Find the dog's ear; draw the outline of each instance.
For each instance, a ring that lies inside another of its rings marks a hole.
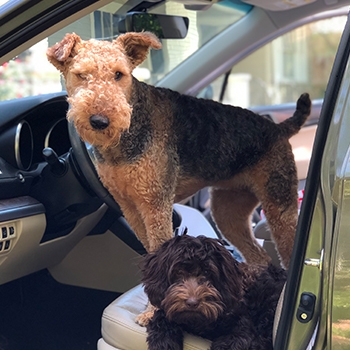
[[[236,260],[220,241],[214,239],[208,238],[204,238],[206,249],[208,253],[208,259],[213,266],[213,269],[218,269],[219,273],[216,277],[217,279],[214,284],[220,289],[220,292],[224,299],[231,301],[237,302],[241,295],[242,274],[239,268],[239,264]]]
[[[163,246],[156,251],[157,252],[149,253],[143,258],[141,265],[142,277],[142,282],[144,286],[147,295],[151,304],[159,308],[169,286],[168,277],[169,264],[167,262],[167,256],[168,256],[165,252],[164,245],[168,245],[166,241]]]
[[[134,33],[136,32],[131,32],[119,36],[115,41],[116,44],[120,44],[124,49],[131,63],[133,68],[134,68],[143,62],[146,58],[150,48],[156,49],[160,49],[162,46],[159,40],[153,33],[148,32]]]
[[[241,295],[242,275],[239,269],[239,263],[231,256],[231,253],[227,251],[227,254],[220,254],[219,262],[221,262],[220,266],[221,270],[221,275],[226,283],[222,284],[227,288],[226,293],[232,298],[238,301]]]
[[[71,34],[66,34],[62,41],[58,43],[47,49],[46,55],[50,63],[52,63],[59,71],[64,72],[65,68],[65,62],[71,57],[75,56],[77,52],[77,48],[81,42],[81,38],[77,34],[73,33]]]

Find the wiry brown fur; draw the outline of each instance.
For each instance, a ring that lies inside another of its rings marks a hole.
[[[145,59],[150,48],[159,49],[162,45],[153,34],[145,32],[123,34],[112,42],[92,40],[84,41],[76,34],[67,34],[61,42],[48,49],[47,54],[49,61],[64,74],[71,108],[68,113],[82,139],[93,145],[97,160],[97,170],[102,182],[119,204],[127,220],[147,250],[153,251],[172,237],[172,206],[174,202],[186,198],[205,186],[211,186],[211,202],[214,219],[223,235],[240,250],[248,263],[256,264],[267,263],[271,260],[264,250],[258,245],[251,232],[250,217],[256,206],[261,202],[284,266],[288,267],[293,245],[297,218],[297,180],[295,164],[288,138],[298,131],[310,112],[311,103],[308,94],[304,94],[299,98],[296,111],[290,119],[278,125],[248,110],[179,94],[168,89],[158,88],[137,81],[131,74],[134,68]]]
[[[212,340],[211,350],[217,349],[244,350],[252,349],[257,350],[272,350],[272,331],[275,311],[280,294],[286,279],[286,271],[271,265],[267,266],[249,265],[242,263],[238,263],[227,249],[217,240],[201,236],[195,237],[184,235],[173,238],[165,243],[156,251],[145,256],[142,268],[142,281],[150,302],[158,308],[147,327],[148,335],[147,341],[150,350],[166,349],[179,350],[183,349],[183,330]]]

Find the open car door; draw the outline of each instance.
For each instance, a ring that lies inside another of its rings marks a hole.
[[[302,204],[297,233],[278,331],[275,343],[275,349],[348,349],[350,345],[350,304],[346,301],[350,300],[350,252],[349,248],[350,238],[350,83],[350,23],[348,18],[338,50],[325,95],[306,184],[304,199]]]

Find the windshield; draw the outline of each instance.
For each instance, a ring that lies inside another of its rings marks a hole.
[[[59,73],[46,59],[46,49],[62,39],[66,33],[74,32],[86,40],[93,38],[104,40],[114,40],[119,34],[118,22],[125,17],[125,0],[116,0],[66,26],[23,52],[9,61],[4,63],[0,67],[0,100],[4,100],[60,91],[65,89]],[[135,69],[134,74],[139,80],[154,84],[220,32],[244,16],[250,8],[249,6],[235,5],[228,1],[224,1],[205,7],[201,5],[186,5],[186,1],[168,1],[150,10],[151,13],[185,16],[189,18],[189,29],[187,35],[184,39],[162,39],[162,50],[152,50],[147,60],[140,66]]]

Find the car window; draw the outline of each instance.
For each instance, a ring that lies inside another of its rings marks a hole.
[[[124,17],[123,6],[126,0],[114,0],[109,4],[78,20],[38,43],[11,60],[0,66],[0,100],[4,100],[60,91],[64,88],[59,72],[46,60],[46,49],[57,42],[61,41],[65,34],[73,32],[79,35],[85,40],[92,38],[112,40],[119,35],[118,21]],[[138,79],[153,84],[165,75],[225,28],[243,17],[251,7],[247,5],[235,5],[228,1],[216,3],[202,11],[195,11],[195,7],[186,7],[183,3],[168,1],[150,11],[155,13],[185,16],[189,18],[189,30],[185,39],[162,39],[163,48],[157,51],[153,50],[145,62],[134,70],[134,74]]]
[[[209,90],[214,100],[219,100],[227,104],[238,105],[245,107],[263,106],[295,102],[301,93],[305,91],[309,92],[313,100],[323,98],[325,90],[343,29],[346,21],[346,16],[339,16],[333,18],[325,19],[306,24],[283,35],[262,47],[244,59],[233,67],[230,72],[219,77],[212,83]]]

